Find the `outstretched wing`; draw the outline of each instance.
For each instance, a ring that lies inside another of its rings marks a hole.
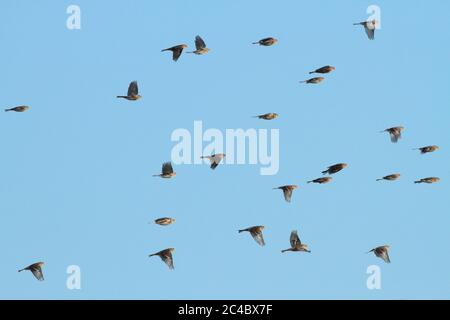
[[[137,81],[134,81],[130,83],[128,90],[128,96],[130,97],[138,95],[138,86]]]
[[[206,48],[206,45],[204,41],[201,37],[197,35],[195,39],[195,45],[197,50],[200,50]]]
[[[173,168],[171,162],[167,162],[163,164],[162,169],[162,174],[165,175],[172,174],[173,172]]]
[[[284,197],[287,202],[291,202],[292,195],[293,191],[291,188],[284,188],[283,191]]]
[[[31,265],[30,270],[34,276],[35,276],[37,280],[42,281],[44,281],[44,278],[41,266],[32,266]]]
[[[395,143],[399,142],[398,141],[401,137],[401,131],[399,130],[394,129],[389,132],[390,134],[391,142]]]
[[[183,51],[184,48],[180,46],[173,48],[173,61],[177,61],[181,55]]]
[[[375,32],[375,28],[372,23],[369,22],[364,25],[364,28],[367,35],[370,40],[374,40]]]
[[[170,269],[174,269],[173,258],[171,251],[167,250],[161,253],[160,252],[160,256],[162,260],[169,268]]]
[[[262,231],[258,229],[256,230],[251,230],[250,232],[252,236],[257,243],[262,246],[265,246],[265,243],[262,232]]]
[[[297,246],[301,244],[300,237],[299,239],[298,232],[295,230],[291,232],[290,239],[290,243],[292,248],[296,248]]]

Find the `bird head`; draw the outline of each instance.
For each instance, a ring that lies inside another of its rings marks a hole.
[[[171,252],[175,252],[175,248],[169,248],[168,250]]]

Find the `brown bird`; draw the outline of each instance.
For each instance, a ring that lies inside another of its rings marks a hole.
[[[265,114],[256,116],[253,117],[256,118],[257,118],[265,120],[273,120],[279,117],[280,116],[276,113],[269,113]]]
[[[225,154],[215,154],[211,156],[202,156],[201,159],[209,159],[209,160],[211,164],[210,168],[214,170],[226,156]]]
[[[318,84],[325,80],[325,78],[321,77],[314,77],[316,78],[312,78],[304,81],[300,81],[300,83],[314,84]]]
[[[27,270],[27,271],[31,271],[35,278],[40,281],[44,281],[44,278],[42,268],[44,264],[44,262],[37,262],[39,263],[35,263],[23,269],[17,271],[20,272]]]
[[[294,190],[298,188],[298,186],[296,185],[285,185],[287,186],[283,186],[279,187],[273,189],[276,190],[282,190],[284,195],[284,197],[287,202],[291,202],[292,194]]]
[[[324,177],[320,178],[306,182],[308,183],[325,184],[331,182],[333,178],[331,177]]]
[[[382,259],[383,260],[387,263],[391,263],[388,252],[390,248],[390,246],[386,245],[385,246],[381,246],[371,250],[368,253],[374,252],[375,256]]]
[[[170,268],[168,269],[174,269],[173,258],[172,253],[176,250],[173,248],[169,248],[153,254],[148,255],[150,256],[149,257],[155,256],[159,256],[164,263]]]
[[[155,223],[162,226],[167,226],[172,224],[176,222],[177,221],[173,218],[165,217],[164,218],[160,218],[155,220]]]
[[[402,133],[405,129],[404,127],[400,126],[396,127],[394,127],[383,130],[381,133],[387,132],[390,134],[391,142],[395,143],[399,142],[397,141],[402,138]]]
[[[138,100],[142,98],[138,93],[139,92],[138,85],[137,81],[134,81],[130,83],[128,90],[127,96],[117,96],[117,98],[122,98],[130,101],[134,101]]]
[[[239,233],[245,232],[249,232],[256,242],[261,246],[265,246],[265,243],[262,232],[263,231],[265,227],[263,226],[255,226],[253,227],[248,228],[240,230],[239,229]]]
[[[167,162],[162,165],[162,173],[160,174],[152,175],[155,177],[159,177],[163,178],[168,179],[172,178],[176,176],[176,174],[173,169],[171,162]]]
[[[319,73],[320,74],[326,74],[331,72],[335,70],[335,67],[331,66],[325,66],[320,68],[315,70],[316,71],[309,72],[309,74]]]
[[[364,28],[367,35],[370,40],[374,40],[375,38],[375,29],[376,29],[378,25],[378,21],[376,20],[372,20],[370,21],[366,21],[358,23],[354,23],[354,25],[362,25]]]
[[[399,174],[392,174],[376,180],[377,181],[384,181],[382,180],[390,181],[394,181],[399,179],[401,175]]]
[[[198,55],[202,55],[207,54],[210,50],[210,49],[206,47],[206,45],[204,41],[201,37],[197,35],[195,39],[195,43],[196,49],[195,51],[187,52],[188,53],[193,53]]]
[[[295,230],[291,232],[290,239],[291,248],[283,250],[282,249],[282,253],[290,251],[295,252],[306,252],[310,253],[312,252],[308,249],[308,245],[304,244],[302,244],[300,239],[296,230]]]
[[[331,166],[326,169],[328,170],[323,171],[322,174],[334,174],[339,172],[349,166],[345,163],[340,163]]]
[[[432,146],[428,146],[420,148],[412,149],[415,150],[420,150],[422,155],[423,154],[434,152],[438,150],[439,150],[439,146],[435,146],[436,145]]]
[[[423,184],[421,183],[431,184],[440,182],[440,178],[436,177],[427,177],[429,178],[425,178],[415,181],[416,184]]]
[[[262,46],[271,46],[278,43],[278,40],[274,38],[270,37],[259,40],[260,41],[254,42],[252,43],[254,44],[258,44]]]
[[[173,61],[177,61],[181,55],[184,49],[188,47],[187,45],[183,44],[179,45],[177,45],[169,48],[163,49],[162,52],[167,51],[172,51],[173,57]]]
[[[29,110],[29,107],[27,106],[16,106],[18,107],[14,107],[9,109],[5,109],[5,112],[12,112],[10,111],[19,112],[24,112]]]

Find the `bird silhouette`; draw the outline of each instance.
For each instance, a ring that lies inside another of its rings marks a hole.
[[[381,246],[371,250],[367,253],[369,253],[373,252],[374,253],[376,257],[380,258],[386,262],[386,263],[390,263],[391,262],[390,259],[388,251],[389,251],[390,247],[391,246],[386,245],[385,246]]]
[[[163,250],[153,254],[150,254],[149,257],[158,256],[159,256],[164,263],[172,270],[174,269],[173,256],[174,255],[172,255],[175,250],[174,248],[169,248],[164,250]]]
[[[325,66],[320,68],[313,71],[309,72],[309,74],[319,73],[320,74],[326,74],[331,72],[335,70],[335,67],[331,66]]]
[[[187,45],[183,44],[179,45],[177,45],[172,47],[161,50],[162,52],[167,51],[172,51],[172,58],[176,63],[180,57],[184,49],[188,47]]]
[[[308,245],[304,244],[302,244],[300,239],[296,230],[294,230],[293,232],[292,230],[290,237],[290,241],[291,247],[282,251],[282,253],[290,251],[295,252],[306,252],[310,253],[312,252],[308,249]]]
[[[254,116],[254,118],[257,118],[265,120],[273,120],[279,117],[280,116],[276,113],[266,113],[268,114],[257,115],[259,116]]]
[[[276,188],[272,188],[275,190],[282,190],[284,195],[285,200],[290,203],[291,201],[293,191],[299,187],[296,185],[287,185],[285,186],[278,187]]]
[[[402,133],[405,129],[404,127],[400,126],[396,127],[394,127],[383,130],[381,133],[388,132],[390,135],[391,142],[396,143],[402,138]]]
[[[202,156],[201,159],[209,159],[211,165],[210,166],[211,169],[215,170],[220,163],[226,156],[225,154],[215,154],[211,156]]]
[[[425,178],[415,181],[415,184],[424,184],[422,183],[428,184],[432,184],[440,182],[440,178],[436,177],[427,177],[429,178]]]
[[[162,218],[159,218],[154,221],[157,224],[163,226],[167,226],[172,224],[176,222],[177,221],[173,218],[166,217]]]
[[[28,111],[30,109],[29,106],[16,106],[18,107],[8,108],[10,109],[5,109],[5,112],[19,112],[19,113]]]
[[[314,77],[316,78],[307,79],[309,80],[300,81],[300,83],[313,84],[318,84],[325,80],[325,78],[321,77]]]
[[[167,162],[162,165],[162,173],[153,175],[155,177],[159,177],[167,179],[173,178],[177,175],[176,174],[173,169],[171,162]]]
[[[125,96],[117,96],[117,98],[120,98],[125,99],[130,101],[134,101],[138,100],[142,98],[139,94],[138,84],[137,81],[132,81],[129,86],[127,95]]]
[[[29,265],[29,266],[22,269],[18,270],[18,272],[27,271],[31,271],[35,278],[40,281],[44,281],[44,278],[42,268],[44,266],[44,262],[40,262]]]
[[[188,53],[192,53],[198,55],[202,55],[207,54],[210,50],[210,49],[206,47],[206,45],[204,41],[200,36],[196,36],[195,41],[196,50],[195,51],[187,52]]]
[[[322,171],[322,174],[329,174],[331,175],[339,172],[349,166],[345,163],[338,163],[340,164],[336,164],[329,167],[324,171]]]
[[[322,184],[326,184],[331,182],[333,178],[331,177],[322,177],[320,178],[306,182],[309,184],[309,183]]]
[[[253,44],[258,44],[262,46],[271,46],[278,43],[278,40],[275,38],[271,37],[267,37],[267,38],[262,39],[256,42],[253,42]]]
[[[388,175],[382,178],[375,180],[378,181],[384,181],[382,180],[390,181],[394,181],[399,179],[401,175],[399,174],[390,174],[392,175]]]
[[[434,146],[429,146],[413,149],[414,150],[420,150],[421,152],[421,154],[425,154],[434,152],[438,150],[439,150],[439,146],[433,145]]]

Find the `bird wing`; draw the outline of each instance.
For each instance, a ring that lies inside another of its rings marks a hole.
[[[401,137],[401,132],[397,130],[393,130],[389,132],[390,134],[391,141],[396,144]]]
[[[291,201],[293,190],[289,188],[284,188],[283,191],[285,200],[288,202],[292,202]]]
[[[40,281],[42,281],[44,280],[43,271],[42,273],[42,268],[39,266],[32,266],[31,265],[30,270],[35,277]]]
[[[301,244],[301,241],[298,235],[298,232],[294,230],[294,232],[293,230],[290,236],[290,239],[291,247],[294,248]]]
[[[167,162],[163,164],[162,169],[162,174],[166,175],[167,174],[172,174],[173,172],[173,168],[171,162]]]
[[[178,60],[181,55],[183,51],[183,47],[179,46],[177,47],[176,47],[172,49],[173,53],[173,60],[176,61]]]
[[[138,95],[138,86],[137,81],[134,81],[130,83],[128,90],[128,95],[129,97],[133,96]]]
[[[204,41],[200,36],[196,36],[195,41],[195,45],[197,50],[200,50],[206,48],[206,45]]]
[[[259,230],[251,230],[250,232],[252,236],[257,243],[262,246],[265,246],[265,243],[262,232]]]
[[[172,253],[169,251],[165,251],[161,253],[160,256],[162,260],[169,268],[170,269],[174,269],[173,258]]]
[[[386,263],[390,263],[391,262],[390,259],[388,252],[389,251],[385,248],[382,248],[379,253],[379,257],[385,261]]]
[[[365,23],[364,26],[365,31],[367,35],[370,40],[374,40],[375,32],[375,28],[372,23]]]

